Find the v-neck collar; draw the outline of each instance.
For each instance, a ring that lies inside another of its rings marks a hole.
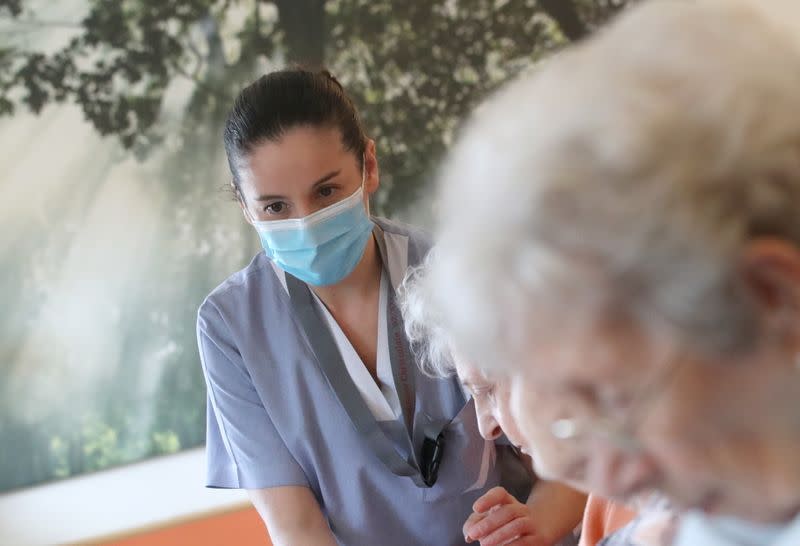
[[[408,262],[408,236],[383,232],[383,239],[385,246],[387,267],[381,269],[381,275],[378,312],[378,326],[376,352],[376,371],[379,384],[374,380],[349,340],[335,319],[312,289],[310,292],[332,334],[348,373],[377,422],[395,421],[401,417],[400,404],[396,386],[394,382],[388,344],[387,308],[389,288],[397,291],[404,278]],[[269,260],[274,272],[287,294],[286,273],[276,264]]]

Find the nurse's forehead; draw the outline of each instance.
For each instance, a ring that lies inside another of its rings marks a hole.
[[[349,152],[338,142],[332,147],[316,146],[295,148],[286,153],[281,152],[280,143],[262,143],[239,162],[239,173],[243,186],[254,194],[276,193],[281,194],[297,188],[310,187],[334,173],[338,176],[354,176],[358,174],[358,163],[353,153]]]
[[[264,140],[254,145],[246,155],[245,159],[253,171],[265,171],[285,169],[305,169],[333,161],[339,161],[348,155],[356,158],[354,154],[346,150],[340,130],[336,128],[316,127],[306,127],[302,126],[290,129],[275,139]]]
[[[661,347],[656,348],[640,339],[627,335],[620,335],[616,332],[597,330],[586,336],[563,338],[553,337],[550,341],[537,343],[535,350],[529,350],[524,358],[519,358],[511,368],[509,377],[512,382],[521,381],[535,384],[548,389],[568,389],[575,386],[619,384],[635,383],[639,377],[648,377],[660,366],[664,351]]]

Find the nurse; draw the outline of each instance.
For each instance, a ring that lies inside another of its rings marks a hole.
[[[474,408],[455,379],[434,379],[419,373],[406,339],[394,293],[409,267],[420,263],[430,247],[427,238],[416,229],[369,215],[369,198],[379,187],[379,171],[374,142],[366,137],[353,104],[330,74],[295,69],[266,74],[240,93],[227,119],[224,139],[235,191],[245,219],[258,232],[263,248],[246,268],[232,275],[206,298],[198,313],[198,343],[208,391],[207,451],[209,487],[245,488],[277,545],[464,545],[462,527],[478,498],[495,486],[502,486],[516,499],[525,500],[530,492],[530,476],[515,447],[481,439]]]

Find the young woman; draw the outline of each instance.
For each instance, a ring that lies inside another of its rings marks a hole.
[[[399,546],[464,544],[462,528],[477,499],[498,485],[523,502],[530,493],[530,476],[515,447],[483,440],[478,430],[475,409],[455,379],[435,379],[420,373],[409,349],[394,295],[408,268],[422,262],[430,243],[419,230],[369,215],[369,198],[379,187],[379,171],[374,142],[366,137],[353,104],[335,78],[324,72],[286,70],[265,75],[241,92],[231,111],[225,129],[225,144],[236,192],[244,217],[259,235],[264,251],[210,294],[199,309],[198,342],[208,389],[208,487],[246,488],[276,544],[327,544]]]

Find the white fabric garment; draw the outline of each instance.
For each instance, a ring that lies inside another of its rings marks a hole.
[[[317,296],[313,296],[332,333],[347,370],[370,410],[377,421],[393,421],[400,418],[400,406],[394,382],[389,354],[386,318],[388,280],[383,273],[381,276],[378,314],[378,338],[376,358],[376,366],[377,378],[380,385],[374,380],[349,340],[335,319]]]
[[[389,353],[388,334],[386,321],[388,294],[389,287],[397,291],[404,278],[408,261],[408,240],[406,236],[384,232],[389,272],[388,278],[383,272],[381,278],[378,315],[378,338],[376,360],[376,369],[379,386],[369,372],[339,325],[318,297],[312,292],[314,299],[318,305],[332,333],[347,370],[371,412],[377,421],[393,421],[400,418],[400,405],[396,387],[394,383]],[[272,261],[273,269],[286,291],[285,272]]]
[[[698,512],[691,512],[684,515],[681,519],[681,524],[675,542],[675,546],[800,546],[800,514],[791,522],[785,525],[759,525],[729,517],[710,517]]]
[[[478,478],[472,485],[465,489],[465,493],[477,490],[484,488],[488,479],[489,470],[495,465],[496,459],[496,452],[493,441],[486,440],[484,443],[484,447],[482,452],[481,463]]]

